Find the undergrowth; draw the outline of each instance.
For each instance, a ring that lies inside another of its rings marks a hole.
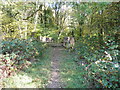
[[[4,78],[2,82],[2,86],[6,88],[44,88],[46,84],[48,81],[48,79],[50,71],[50,62],[49,58],[50,56],[48,55],[51,55],[47,53],[49,52],[50,54],[50,49],[47,49],[43,55],[42,59],[41,57],[37,57],[37,61],[32,63],[31,66],[30,66],[27,68],[25,68],[21,70],[14,75],[7,78]]]
[[[62,82],[66,85],[65,86],[64,88],[86,88],[88,85],[88,83],[85,77],[85,76],[87,73],[84,69],[84,68],[82,65],[81,67],[77,65],[74,61],[75,59],[75,55],[66,51],[61,52],[63,53],[63,57],[61,59],[60,70],[62,71],[60,73]]]

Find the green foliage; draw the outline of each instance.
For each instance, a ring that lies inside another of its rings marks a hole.
[[[87,74],[88,72],[84,70],[84,66],[76,64],[76,62],[74,62],[75,58],[76,55],[74,53],[66,52],[68,51],[64,51],[62,52],[63,56],[62,58],[61,56],[60,64],[61,62],[60,67],[61,73],[60,71],[62,81],[65,85],[64,89],[65,88],[84,88],[88,87],[88,83],[89,84],[86,79]]]
[[[37,41],[34,39],[21,40],[19,39],[13,39],[15,40],[3,41],[2,42],[2,51],[1,51],[2,53],[0,57],[0,62],[2,66],[1,67],[2,72],[3,72],[1,76],[8,75],[4,77],[6,77],[11,75],[11,73],[18,69],[19,70],[23,69],[23,68],[27,67],[32,63],[30,62],[34,62],[36,60],[35,58],[39,56],[40,57],[42,57],[43,52],[44,52],[43,48],[42,43]],[[5,72],[7,73],[4,73]]]
[[[31,56],[34,55],[34,56],[37,55],[38,52],[41,56],[42,54],[41,50],[42,52],[42,47],[41,42],[38,42],[38,41],[31,38],[31,39],[24,40],[16,39],[7,41],[3,41],[2,43],[3,47],[3,51],[1,52],[6,53],[13,53],[14,52],[16,54],[20,54],[20,55],[22,54],[25,55],[23,54]],[[39,44],[41,47],[38,47]]]
[[[120,81],[119,83],[118,73],[120,68],[119,61],[119,56],[118,56],[120,52],[117,48],[118,46],[116,42],[115,44],[114,38],[111,37],[107,38],[106,42],[105,43],[106,45],[101,48],[95,46],[97,46],[97,38],[93,37],[83,37],[85,38],[81,38],[79,42],[77,44],[76,49],[76,53],[78,57],[78,61],[80,60],[85,62],[85,67],[88,73],[88,77],[92,82],[89,83],[93,83],[94,80],[95,87],[113,88],[115,88],[119,87],[119,86]]]
[[[48,81],[49,76],[50,72],[50,65],[51,67],[50,62],[52,62],[48,59],[50,59],[50,54],[48,54],[48,52],[51,53],[50,50],[52,49],[48,48],[50,49],[46,49],[43,55],[45,57],[40,58],[42,57],[38,57],[36,58],[37,60],[36,62],[32,62],[32,63],[28,68],[24,68],[18,72],[16,72],[16,74],[11,76],[7,78],[4,78],[2,81],[2,87],[5,88],[29,88],[27,87],[32,88],[45,88],[45,86]]]
[[[65,2],[58,2],[46,4],[31,2],[10,2],[11,0],[8,2],[6,1],[7,4],[0,2],[1,7],[0,8],[0,25],[0,29],[2,32],[5,40],[1,42],[2,48],[0,58],[0,76],[6,77],[16,70],[29,66],[31,61],[35,61],[35,58],[39,56],[41,57],[44,51],[44,47],[41,42],[34,40],[36,39],[31,39],[31,37],[39,39],[39,35],[40,36],[52,37],[56,42],[61,40],[65,37],[71,36],[75,38],[76,43],[75,48],[75,53],[77,57],[77,62],[82,61],[85,63],[79,67],[86,69],[85,73],[80,69],[75,71],[72,69],[71,73],[66,74],[72,79],[66,82],[73,87],[79,87],[80,84],[83,88],[85,84],[82,83],[83,78],[81,74],[84,73],[84,74],[88,73],[87,79],[94,82],[94,86],[97,87],[114,88],[119,87],[120,82],[118,80],[118,71],[120,70],[119,66],[119,62],[120,56],[119,57],[120,49],[120,34],[119,30],[120,26],[120,21],[119,12],[120,2],[102,2],[98,3],[94,2],[88,3],[90,2],[75,2],[71,3]],[[72,59],[70,63],[66,61],[65,68],[70,68],[73,62]],[[75,62],[73,66],[75,66]],[[80,71],[81,73],[77,73]],[[66,86],[69,87],[71,86]],[[79,82],[80,79],[80,83]]]

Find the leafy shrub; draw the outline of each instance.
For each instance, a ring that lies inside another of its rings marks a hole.
[[[119,79],[118,75],[119,73],[120,67],[119,62],[118,60],[120,59],[119,56],[120,51],[117,49],[118,45],[115,41],[114,38],[110,38],[106,39],[105,44],[103,47],[98,47],[100,48],[96,47],[100,45],[99,44],[97,41],[97,38],[93,37],[84,37],[80,39],[78,43],[77,43],[75,48],[77,56],[78,56],[78,61],[82,61],[81,60],[85,62],[85,68],[88,72],[88,77],[90,81],[93,81],[91,82],[92,84],[94,80],[94,86],[97,87],[114,88],[119,87],[120,82]]]
[[[28,56],[26,55],[31,56],[35,56],[39,53],[41,56],[42,54],[42,52],[41,52],[43,49],[41,42],[39,42],[33,39],[23,40],[18,39],[14,39],[14,40],[7,41],[3,41],[2,44],[3,48],[2,46],[2,50],[3,54],[15,52],[13,53],[20,55],[22,54]]]
[[[31,65],[31,62],[35,61],[35,59],[37,56],[42,57],[43,52],[44,50],[41,42],[39,42],[34,39],[21,40],[19,39],[13,39],[15,40],[3,41],[2,42],[2,51],[1,49],[2,54],[0,54],[0,73],[1,73],[0,77],[1,79],[5,77],[10,76],[12,72],[15,72],[16,70],[20,70]]]
[[[16,59],[17,55],[16,56],[13,52],[12,54],[10,54],[2,55],[1,53],[0,58],[0,79],[2,79],[9,76],[13,74],[17,68],[15,64],[17,61]]]

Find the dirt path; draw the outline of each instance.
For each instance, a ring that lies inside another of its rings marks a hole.
[[[61,50],[63,50],[63,48],[59,47],[56,47],[52,48],[51,56],[52,54],[51,59],[51,73],[50,80],[48,82],[47,88],[61,88],[62,86],[59,73],[60,72],[59,67],[59,61],[61,57]]]

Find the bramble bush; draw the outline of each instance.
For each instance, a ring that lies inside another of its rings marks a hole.
[[[112,88],[116,88],[120,87],[119,85],[120,83],[119,78],[120,80],[119,75],[120,66],[119,63],[120,63],[119,60],[120,59],[119,55],[120,51],[118,49],[118,43],[116,43],[114,38],[109,36],[109,38],[108,38],[103,42],[106,44],[102,46],[104,47],[99,46],[98,38],[96,37],[91,37],[87,36],[89,37],[84,37],[80,39],[79,38],[79,42],[77,42],[75,48],[76,48],[75,51],[77,55],[77,60],[80,61],[84,61],[85,63],[84,68],[85,66],[85,69],[88,73],[87,77],[90,82],[95,87]]]
[[[44,49],[42,43],[34,39],[30,39],[32,38],[28,39],[23,39],[25,40],[21,39],[23,40],[18,39],[3,41],[2,40],[1,46],[2,44],[2,48],[1,52],[2,52],[0,55],[0,79],[2,79],[11,75],[15,73],[16,70],[22,70],[23,68],[27,68],[30,64],[31,66],[31,62],[34,62],[38,56],[41,57],[42,57],[42,55],[44,51]]]

